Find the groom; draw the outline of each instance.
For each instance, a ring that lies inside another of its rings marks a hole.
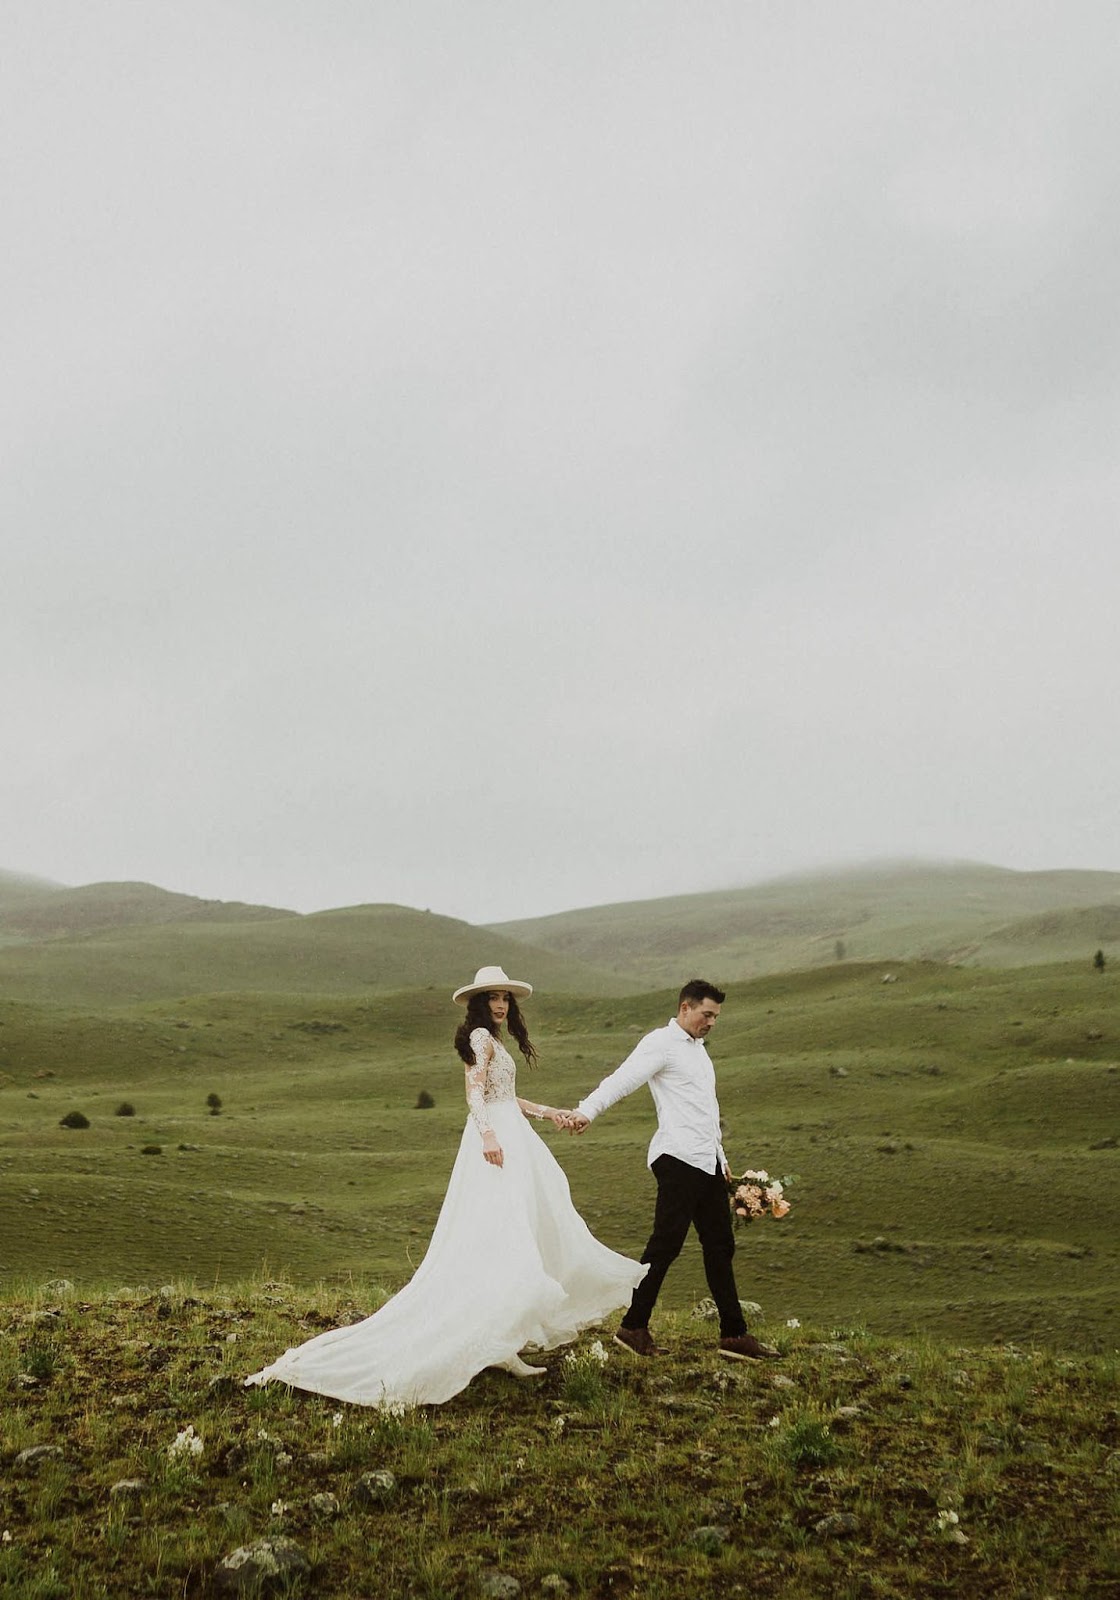
[[[647,1158],[658,1185],[653,1231],[641,1259],[650,1269],[638,1287],[614,1340],[637,1356],[651,1357],[661,1353],[649,1332],[649,1319],[667,1271],[681,1250],[691,1224],[701,1243],[706,1278],[720,1316],[719,1354],[734,1360],[763,1359],[779,1353],[747,1332],[732,1267],[735,1245],[725,1179],[731,1176],[720,1141],[720,1117],[713,1070],[704,1042],[719,1016],[726,994],[705,980],[692,979],[680,991],[676,1018],[644,1036],[629,1057],[565,1118],[570,1131],[581,1134],[597,1116],[644,1083],[651,1089],[658,1121]]]

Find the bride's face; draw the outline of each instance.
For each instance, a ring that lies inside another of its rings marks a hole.
[[[504,1022],[508,1014],[510,997],[507,991],[492,991],[487,995],[491,1019],[495,1025],[500,1027]]]

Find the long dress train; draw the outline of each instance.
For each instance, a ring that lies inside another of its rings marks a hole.
[[[574,1207],[566,1175],[523,1114],[515,1097],[515,1067],[502,1043],[479,1028],[470,1037],[477,1059],[467,1075],[470,1110],[443,1205],[424,1260],[409,1283],[380,1309],[360,1323],[322,1333],[245,1380],[248,1385],[274,1381],[362,1405],[392,1407],[443,1402],[459,1392],[487,1365],[525,1371],[517,1353],[526,1348],[548,1349],[567,1342],[628,1301],[648,1267],[610,1250],[593,1236]],[[505,1155],[501,1168],[483,1160],[480,1135],[492,1127]]]

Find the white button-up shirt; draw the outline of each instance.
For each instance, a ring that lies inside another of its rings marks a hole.
[[[659,1122],[648,1151],[648,1164],[665,1153],[709,1173],[727,1166],[720,1138],[720,1115],[715,1086],[715,1073],[703,1041],[690,1036],[674,1018],[665,1027],[652,1031],[642,1039],[628,1058],[576,1107],[579,1113],[591,1120],[644,1083],[649,1085]]]

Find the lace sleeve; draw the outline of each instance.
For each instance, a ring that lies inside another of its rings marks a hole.
[[[492,1038],[487,1028],[481,1027],[471,1031],[470,1042],[475,1057],[474,1064],[466,1067],[466,1097],[469,1113],[482,1136],[493,1130],[488,1114],[484,1095],[487,1068],[493,1052]]]

